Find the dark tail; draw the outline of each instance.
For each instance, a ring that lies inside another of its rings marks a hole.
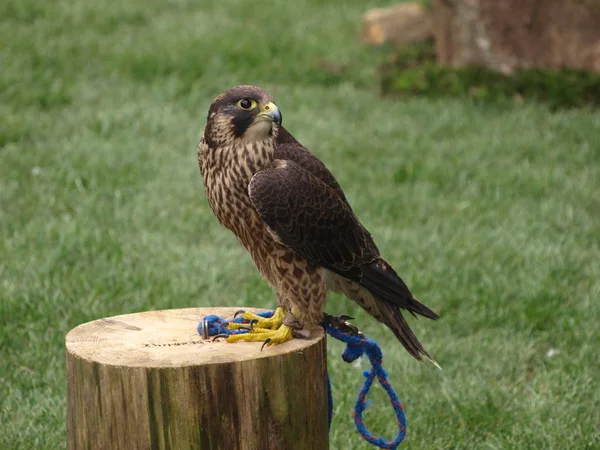
[[[408,352],[416,359],[421,361],[424,357],[439,368],[439,366],[423,347],[400,312],[400,308],[409,311],[414,315],[418,314],[434,320],[440,318],[437,314],[414,298],[406,285],[388,263],[381,259],[369,265],[361,267],[363,275],[360,284],[369,291],[374,298],[379,314],[374,314],[375,311],[370,311],[376,318],[388,326]]]
[[[361,285],[368,289],[376,298],[390,303],[408,311],[434,320],[440,318],[437,314],[414,298],[412,294],[406,285],[389,264],[384,259],[380,259],[372,263],[361,267],[362,273]]]
[[[412,356],[417,360],[421,361],[425,358],[439,368],[437,363],[423,347],[410,328],[408,324],[397,307],[387,302],[379,301],[378,304],[380,314],[377,318],[392,330],[396,337],[408,352]]]

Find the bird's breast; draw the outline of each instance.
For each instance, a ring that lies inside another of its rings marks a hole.
[[[278,255],[291,252],[275,240],[258,214],[251,201],[248,191],[248,186],[254,174],[273,165],[272,152],[266,146],[247,145],[242,148],[232,147],[209,148],[201,143],[199,150],[199,162],[206,193],[210,206],[220,223],[234,233],[238,239],[251,255],[259,271],[273,284],[278,277],[277,268],[273,265]]]

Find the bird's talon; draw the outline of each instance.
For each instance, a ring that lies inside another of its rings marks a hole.
[[[274,312],[271,317],[263,317],[251,312],[246,312],[242,310],[237,311],[234,315],[234,319],[241,314],[244,321],[244,323],[230,322],[228,329],[238,329],[242,326],[249,326],[252,328],[258,328],[272,330],[276,330],[281,326],[285,313],[284,309],[282,307],[278,307]]]
[[[212,342],[216,342],[218,338],[225,338],[225,339],[229,337],[231,335],[225,334],[218,334],[213,337]]]
[[[353,319],[352,317],[346,315],[334,316],[324,313],[323,316],[323,323],[331,325],[334,328],[346,333],[350,334],[354,336],[364,336],[355,325],[347,321]]]
[[[280,327],[274,330],[265,328],[256,327],[252,328],[249,332],[236,334],[229,336],[227,340],[230,343],[242,341],[251,342],[263,342],[261,349],[266,345],[277,345],[292,339],[293,335],[293,330],[290,326],[282,325]]]
[[[269,345],[270,341],[271,343],[271,338],[266,338],[261,347],[261,353],[262,351],[263,350],[265,346]]]

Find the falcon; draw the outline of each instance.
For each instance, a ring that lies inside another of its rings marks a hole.
[[[370,234],[357,218],[333,174],[318,158],[296,140],[282,125],[282,114],[267,91],[255,86],[245,85],[232,88],[217,97],[209,108],[206,127],[198,149],[198,160],[209,205],[220,223],[233,232],[251,256],[258,270],[275,291],[279,303],[272,317],[265,318],[246,312],[242,316],[253,324],[250,333],[231,335],[227,341],[261,341],[269,345],[282,343],[296,336],[306,336],[324,320],[323,305],[329,292],[339,292],[356,302],[373,317],[388,326],[408,352],[419,361],[425,358],[435,363],[410,329],[401,311],[434,319],[438,318],[437,314],[417,300],[389,263],[383,259]],[[240,326],[232,323],[228,327]]]

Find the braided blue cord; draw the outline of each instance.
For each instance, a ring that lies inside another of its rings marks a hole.
[[[396,450],[405,438],[406,432],[406,419],[403,405],[393,388],[387,380],[387,374],[382,365],[383,355],[381,349],[375,341],[362,335],[355,335],[344,332],[325,323],[325,330],[332,337],[346,344],[346,348],[341,356],[344,361],[350,363],[366,354],[372,366],[370,370],[364,371],[365,381],[359,392],[354,408],[354,421],[357,429],[363,439],[373,445],[383,449]],[[369,432],[363,421],[363,413],[367,406],[366,397],[376,377],[388,396],[391,404],[395,412],[398,424],[398,433],[392,441],[386,441],[382,436],[376,436]],[[214,336],[218,334],[234,335],[249,332],[243,329],[231,330],[225,327],[230,322],[216,315],[205,316],[198,326],[198,333],[202,333],[203,322],[207,322],[209,335]],[[331,384],[328,372],[327,374],[328,398],[329,409],[327,413],[330,427],[333,415],[333,402]],[[264,311],[256,314],[267,319],[273,315],[273,311]],[[233,323],[249,323],[241,317],[233,319]]]
[[[383,355],[381,349],[375,341],[362,335],[354,335],[346,333],[325,323],[325,329],[329,335],[346,344],[346,348],[341,356],[344,361],[350,363],[366,354],[372,366],[370,370],[364,371],[365,380],[354,405],[354,419],[355,425],[362,438],[373,445],[383,449],[396,450],[404,439],[406,434],[406,419],[403,405],[393,388],[387,380],[387,374],[382,365]],[[386,392],[396,415],[398,426],[398,433],[392,441],[386,441],[382,436],[376,436],[369,432],[363,421],[363,413],[367,406],[366,397],[376,377]]]

